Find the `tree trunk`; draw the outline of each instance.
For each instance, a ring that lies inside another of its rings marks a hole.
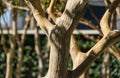
[[[109,61],[110,63],[109,56],[110,56],[109,52],[105,52],[107,53],[104,53],[104,58],[102,66],[102,78],[110,78],[110,74]]]
[[[7,59],[6,63],[7,67],[6,65],[6,74],[5,78],[12,78],[12,59],[10,51],[8,54],[7,52],[7,57],[6,61]]]
[[[96,58],[107,48],[114,42],[112,42],[114,38],[117,41],[120,37],[120,36],[119,32],[113,32],[109,27],[108,23],[108,19],[109,19],[111,14],[115,11],[115,9],[119,3],[120,1],[120,0],[116,0],[111,6],[105,13],[100,23],[102,32],[104,36],[101,39],[95,46],[88,51],[88,55],[86,59],[78,66],[77,67],[77,68],[72,71],[68,72],[67,68],[68,66],[68,61],[70,45],[70,38],[73,31],[77,25],[79,21],[79,20],[83,15],[86,8],[87,0],[68,0],[67,4],[66,5],[65,9],[63,13],[60,17],[56,19],[55,25],[52,24],[46,19],[45,14],[40,4],[40,1],[38,0],[25,0],[26,4],[30,7],[37,22],[43,31],[44,31],[48,38],[49,38],[51,47],[50,48],[50,60],[49,69],[47,75],[46,74],[45,78],[76,78],[80,76],[83,72],[87,70]]]
[[[22,64],[23,52],[23,45],[21,45],[20,47],[19,45],[18,52],[18,60],[16,73],[16,78],[21,78],[21,70]]]
[[[18,72],[16,73],[16,78],[21,78],[21,67],[22,67],[23,49],[24,48],[25,38],[26,38],[26,34],[29,27],[29,23],[30,23],[30,15],[27,15],[25,19],[25,26],[24,26],[24,30],[22,36],[21,36],[21,39],[18,39],[18,37],[17,38],[18,40],[17,41],[18,42],[18,62],[17,62],[17,70],[16,71]],[[20,40],[20,41],[19,41]]]
[[[7,62],[6,60],[7,65],[6,63],[7,67],[6,70],[6,74],[5,78],[12,78],[12,63],[14,56],[14,54],[16,45],[15,41],[16,43],[16,39],[15,39],[17,31],[17,25],[16,21],[17,17],[16,19],[17,15],[17,10],[16,9],[12,9],[12,18],[13,16],[12,25],[12,35],[8,35],[10,39],[10,51],[6,54],[7,56]]]
[[[46,78],[67,78],[68,70],[67,72],[68,63],[69,49],[70,39],[70,35],[69,35],[65,33],[65,29],[62,27],[55,27],[51,32],[50,39],[50,43],[51,45],[50,50],[51,48],[50,55],[50,59],[49,63],[50,61],[49,68]]]
[[[39,70],[38,74],[38,78],[40,78],[43,73],[43,65],[42,58],[41,51],[40,47],[41,49],[40,43],[39,30],[36,26],[35,29],[35,38],[34,36],[35,44],[35,51],[37,55],[38,63],[38,70]]]

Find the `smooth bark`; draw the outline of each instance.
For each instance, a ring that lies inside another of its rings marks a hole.
[[[79,21],[79,20],[83,15],[86,7],[87,1],[88,0],[68,0],[64,11],[61,17],[57,18],[54,26],[53,24],[52,24],[46,19],[45,14],[42,9],[39,3],[40,3],[39,0],[25,0],[26,4],[30,7],[37,22],[41,28],[45,33],[49,39],[50,41],[50,60],[49,69],[47,75],[46,74],[45,78],[76,78],[82,75],[82,73],[88,69],[93,62],[103,51],[107,49],[110,45],[119,40],[120,36],[119,32],[112,32],[109,26],[108,21],[112,13],[114,12],[120,1],[120,0],[118,0],[114,1],[110,7],[108,8],[100,22],[103,35],[104,35],[100,41],[96,43],[96,45],[89,50],[88,53],[87,58],[79,65],[72,71],[70,72],[69,73],[67,69],[68,65],[68,61],[70,45],[70,41],[71,35],[73,31],[77,25]],[[113,39],[115,40],[113,43]]]
[[[34,35],[35,43],[35,50],[37,55],[38,63],[38,70],[39,70],[38,74],[38,78],[41,77],[42,73],[43,75],[43,62],[41,50],[40,41],[39,29],[36,27],[35,28],[35,37]]]
[[[25,21],[26,19],[26,22],[24,26],[24,30],[22,35],[20,40],[19,38],[18,40],[18,36],[15,37],[17,37],[18,47],[18,58],[17,67],[16,74],[16,78],[21,78],[21,72],[22,64],[23,54],[23,50],[25,42],[26,34],[29,27],[30,20],[30,16],[28,15],[27,14]]]

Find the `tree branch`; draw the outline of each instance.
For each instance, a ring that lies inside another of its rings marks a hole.
[[[3,49],[6,55],[8,52],[5,40],[2,27],[1,26],[0,24],[1,36],[1,38],[3,46]]]
[[[25,23],[23,31],[23,34],[21,35],[21,39],[17,38],[19,39],[18,46],[18,56],[17,67],[16,74],[16,78],[20,78],[21,76],[21,70],[22,64],[23,54],[23,50],[26,36],[26,33],[29,27],[29,24],[31,19],[29,14],[28,14],[25,19]],[[17,39],[17,41],[18,41],[18,40]]]
[[[38,24],[43,31],[44,31],[46,35],[49,35],[51,30],[53,27],[53,25],[46,19],[45,14],[40,4],[40,1],[38,0],[25,0],[26,3],[30,8],[31,9],[34,16]]]
[[[120,1],[120,0],[116,0],[116,1],[112,3],[112,4],[105,13],[102,19],[101,18],[101,22],[100,25],[101,23],[101,28],[104,35],[102,39],[98,42],[97,42],[95,46],[91,48],[88,52],[88,57],[84,60],[82,64],[81,64],[74,70],[69,74],[71,74],[70,77],[73,78],[79,77],[84,71],[88,69],[94,60],[107,48],[112,44],[118,41],[120,37],[120,33],[119,35],[120,30],[119,32],[112,32],[110,28],[109,29],[108,20],[109,20],[112,13],[114,12]],[[112,42],[113,40],[114,38],[114,42]]]
[[[119,17],[120,15],[120,3],[119,5],[116,9],[116,13],[117,13]],[[114,0],[110,0],[111,4]]]
[[[111,51],[109,52],[112,54],[119,60],[120,60],[120,50],[118,49],[116,48],[118,47],[113,46],[107,50]]]
[[[70,53],[73,63],[73,69],[75,69],[84,59],[86,55],[87,57],[87,54],[81,51],[77,43],[74,35],[71,35],[70,49]]]
[[[111,32],[107,35],[102,38],[95,46],[88,51],[88,53],[89,53],[87,58],[86,58],[82,64],[81,64],[74,70],[70,73],[71,75],[71,77],[69,78],[75,78],[81,75],[84,71],[88,69],[95,59],[108,47],[112,44],[116,42],[120,39],[120,31],[118,32]]]
[[[100,22],[100,26],[102,31],[104,35],[107,35],[111,30],[108,23],[109,23],[110,16],[114,13],[112,12],[116,12],[115,11],[120,2],[120,0],[115,0],[109,7],[103,16]]]
[[[71,38],[70,42],[71,40],[70,45],[70,54],[72,58],[72,60],[75,59],[79,52],[82,52],[77,44],[76,40],[73,34],[72,33]]]
[[[56,18],[56,22],[58,26],[64,26],[66,30],[70,33],[72,33],[74,29],[77,25],[80,18],[81,17],[83,16],[87,3],[87,0],[82,1],[84,0],[73,0],[75,1],[71,0],[68,0],[67,4],[66,5],[65,9],[61,17],[57,19]]]
[[[54,5],[55,5],[57,0],[51,0],[49,7],[47,8],[47,12],[50,16],[55,23],[56,18],[55,14],[53,12]]]
[[[91,17],[92,16],[95,20],[99,25],[100,20],[98,18],[95,14],[90,5],[88,5],[88,9],[90,10]]]
[[[27,15],[25,20],[26,22],[24,28],[23,33],[21,37],[21,43],[24,43],[26,36],[27,31],[29,27],[29,25],[31,18],[29,15]]]
[[[80,23],[90,27],[96,30],[101,34],[99,35],[102,35],[102,31],[98,28],[99,27],[93,24],[93,23],[86,19],[82,18],[83,19],[80,19],[79,23],[80,21]]]
[[[29,11],[30,9],[26,7],[19,6],[13,5],[12,4],[7,2],[6,0],[2,0],[3,3],[9,8],[16,8],[17,9]]]
[[[34,39],[35,43],[35,51],[37,55],[38,63],[38,70],[39,70],[38,74],[38,78],[41,77],[41,76],[43,72],[43,60],[42,56],[40,43],[39,30],[36,26],[35,28],[34,38],[35,40]]]
[[[98,42],[100,40],[98,38],[94,38],[94,37],[87,34],[85,34],[77,30],[79,34],[85,37],[85,38],[90,40],[94,42]]]

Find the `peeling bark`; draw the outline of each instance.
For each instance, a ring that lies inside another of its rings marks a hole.
[[[111,30],[108,23],[108,19],[109,19],[111,14],[114,12],[120,1],[120,0],[118,0],[114,1],[110,7],[108,8],[100,22],[103,35],[105,35],[99,40],[101,41],[98,41],[94,47],[93,47],[88,51],[86,59],[72,71],[68,71],[67,69],[68,65],[69,52],[70,46],[70,41],[71,35],[73,31],[77,25],[79,21],[79,20],[83,15],[86,7],[87,1],[88,0],[68,0],[64,11],[61,17],[57,18],[54,26],[53,24],[52,24],[46,19],[45,14],[42,9],[39,3],[40,3],[39,0],[25,0],[26,4],[31,8],[34,16],[37,22],[41,28],[45,33],[49,39],[50,41],[50,48],[51,46],[50,55],[50,60],[49,69],[47,75],[46,74],[45,78],[76,78],[80,76],[85,72],[83,71],[87,71],[87,70],[97,57],[112,44],[116,41],[120,38],[120,32],[115,32],[111,31]],[[114,38],[115,41],[113,42],[112,42]]]

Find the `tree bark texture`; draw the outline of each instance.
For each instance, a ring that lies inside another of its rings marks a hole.
[[[36,26],[35,29],[35,34],[34,38],[35,42],[35,50],[37,55],[38,61],[38,70],[39,70],[38,74],[38,78],[41,77],[42,73],[43,75],[43,61],[41,51],[40,41],[39,30]]]
[[[16,42],[15,38],[17,31],[17,25],[16,21],[17,17],[16,19],[17,15],[17,10],[16,9],[12,9],[12,18],[13,16],[12,25],[12,29],[13,31],[11,36],[10,34],[8,35],[10,39],[10,49],[8,53],[5,55],[7,56],[6,63],[7,67],[6,65],[6,74],[5,78],[12,78],[12,63],[14,56],[14,54],[16,46]]]
[[[102,78],[110,78],[110,69],[109,65],[110,61],[110,57],[109,59],[110,53],[109,52],[105,52],[104,55],[102,67]]]
[[[36,20],[40,27],[45,33],[50,41],[50,52],[49,69],[47,75],[46,74],[45,78],[77,78],[83,74],[85,70],[86,72],[87,70],[96,58],[107,48],[112,44],[117,41],[119,40],[120,36],[120,32],[116,32],[112,31],[111,30],[108,23],[108,20],[113,12],[114,12],[116,8],[120,2],[120,0],[118,0],[114,1],[112,5],[108,8],[103,17],[100,23],[101,25],[102,32],[104,36],[102,37],[100,41],[98,41],[96,45],[89,50],[85,60],[74,69],[75,70],[69,71],[67,69],[68,65],[68,61],[70,48],[70,41],[71,35],[73,31],[77,25],[79,21],[79,20],[83,15],[86,8],[87,0],[68,0],[64,11],[62,15],[55,20],[55,25],[54,25],[47,20],[45,16],[45,14],[43,10],[40,5],[40,1],[38,0],[25,0],[26,4],[30,7]],[[113,43],[113,39],[115,40]]]
[[[77,69],[77,66],[81,64],[85,59],[87,57],[87,53],[82,52],[79,47],[74,36],[75,35],[71,35],[70,49],[70,54],[72,59],[73,65],[73,71],[76,67]],[[84,72],[79,78],[87,78],[89,69],[85,71]]]
[[[17,72],[16,74],[16,78],[21,78],[21,72],[22,64],[23,54],[23,50],[26,36],[27,31],[29,27],[30,20],[30,16],[28,16],[30,15],[26,16],[25,22],[26,21],[24,28],[23,35],[22,33],[21,39],[16,38],[19,40],[17,40],[18,44],[18,57],[17,68],[16,72]],[[17,37],[17,36],[16,35],[16,37]]]

